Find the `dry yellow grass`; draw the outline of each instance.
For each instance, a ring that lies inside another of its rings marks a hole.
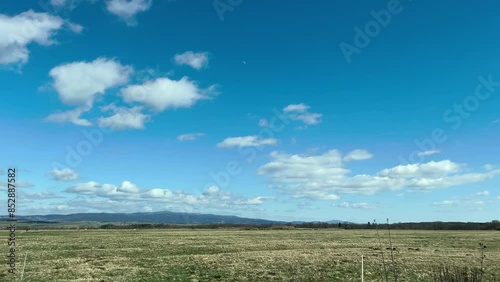
[[[374,230],[189,230],[164,230],[116,230],[40,231],[18,232],[18,243],[19,269],[25,253],[29,251],[24,281],[360,281],[360,260],[362,254],[365,258],[365,281],[381,281],[383,270],[380,250],[374,250],[379,244]],[[432,272],[435,267],[444,264],[463,266],[480,266],[479,242],[486,243],[485,281],[500,281],[500,232],[462,231],[392,231],[395,254],[401,281],[432,281]],[[0,276],[3,281],[14,281],[13,276],[7,276],[7,265]],[[381,230],[384,247],[388,247],[387,233]],[[384,250],[388,269],[390,269],[389,250]]]

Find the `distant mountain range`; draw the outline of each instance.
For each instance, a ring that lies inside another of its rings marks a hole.
[[[285,224],[289,222],[249,218],[244,218],[236,216],[221,215],[177,212],[162,211],[160,212],[121,213],[79,213],[64,215],[55,214],[45,215],[17,216],[17,218],[27,221],[43,223],[56,222],[82,222],[87,221],[111,223],[122,222],[158,223],[181,224],[210,224],[214,223],[237,224]],[[346,221],[332,220],[327,223],[343,223]],[[297,224],[304,223],[304,221],[293,221]],[[7,217],[1,217],[3,220]]]

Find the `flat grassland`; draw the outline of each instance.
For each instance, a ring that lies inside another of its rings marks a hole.
[[[26,252],[27,260],[23,281],[263,281],[361,281],[361,256],[364,255],[365,281],[382,281],[383,270],[381,250],[377,250],[379,243],[376,230],[354,230],[332,229],[308,230],[303,229],[287,230],[250,230],[228,229],[205,230],[177,229],[159,229],[155,230],[84,230],[62,231],[17,231],[17,243],[18,269],[20,273]],[[399,281],[434,281],[433,272],[442,265],[465,267],[480,267],[481,261],[479,242],[486,244],[483,281],[500,281],[500,231],[407,231],[391,230],[392,240],[396,249],[393,253],[398,271]],[[388,271],[392,271],[387,230],[379,230]],[[15,281],[13,275],[7,273],[8,267],[3,263],[0,281]],[[7,232],[1,231],[0,236],[8,236]],[[5,243],[3,253],[9,253]]]

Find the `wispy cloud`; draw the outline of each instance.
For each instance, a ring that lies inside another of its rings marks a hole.
[[[343,202],[339,204],[334,204],[334,206],[337,206],[343,208],[362,209],[374,209],[379,207],[379,205],[367,203],[368,202]]]
[[[490,195],[489,191],[485,190],[486,191],[481,191],[475,194],[478,196],[488,196]]]
[[[314,125],[320,123],[321,121],[322,114],[309,112],[309,108],[311,107],[303,103],[299,103],[301,104],[290,104],[283,108],[283,111],[290,119],[302,121],[305,125]]]
[[[92,124],[93,123],[88,120],[80,117],[83,113],[88,111],[90,109],[85,107],[84,107],[80,107],[75,109],[62,112],[58,112],[51,114],[44,119],[45,122],[66,123],[72,123],[76,125],[83,126],[91,126]]]
[[[50,171],[49,170],[48,174],[51,175],[53,180],[60,181],[71,181],[76,180],[79,178],[79,174],[73,170],[69,169],[64,169],[58,170],[60,169],[55,169]]]
[[[445,206],[456,205],[458,202],[455,200],[443,200],[445,201],[438,202],[434,202],[433,205],[438,206]]]
[[[245,147],[259,147],[269,145],[275,145],[277,144],[277,140],[273,138],[263,139],[259,139],[257,135],[251,135],[253,136],[233,137],[229,137],[216,145],[220,148]]]
[[[200,137],[205,136],[205,134],[203,133],[190,133],[188,134],[183,134],[178,136],[177,139],[178,140],[182,142],[187,141],[191,141],[195,140]]]
[[[440,152],[439,150],[429,150],[427,151],[423,151],[418,153],[418,156],[427,156],[437,154],[441,153]]]
[[[260,119],[259,122],[259,126],[262,127],[269,127],[269,122],[265,119]]]
[[[50,192],[44,191],[45,192],[40,192],[24,193],[22,196],[27,199],[47,199],[64,198],[59,195],[55,194],[54,192]]]

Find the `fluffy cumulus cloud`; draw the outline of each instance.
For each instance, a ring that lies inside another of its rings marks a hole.
[[[257,135],[251,135],[253,136],[234,137],[230,137],[217,144],[218,148],[222,148],[245,147],[259,147],[269,145],[275,145],[277,144],[277,140],[273,138],[261,139],[259,139]]]
[[[203,133],[191,133],[187,134],[183,134],[178,136],[177,139],[178,140],[182,142],[187,141],[193,141],[200,137],[205,136],[205,134]]]
[[[79,174],[76,172],[70,169],[64,169],[58,170],[60,169],[55,169],[48,172],[48,174],[52,176],[53,180],[62,181],[71,181],[76,180],[79,178]]]
[[[107,0],[106,5],[107,11],[119,17],[126,22],[128,26],[133,26],[137,24],[136,15],[139,13],[144,12],[150,9],[152,5],[152,0]]]
[[[113,130],[136,129],[143,129],[145,128],[144,124],[150,120],[150,116],[141,112],[142,108],[138,107],[131,108],[117,107],[112,105],[102,108],[108,111],[112,111],[114,114],[108,117],[102,117],[98,119],[98,124],[100,127],[109,128]]]
[[[120,91],[126,102],[131,103],[136,102],[144,104],[156,111],[162,111],[169,108],[188,108],[192,106],[197,102],[202,99],[208,98],[204,90],[200,89],[193,81],[191,81],[186,77],[184,77],[179,80],[173,80],[166,77],[148,81],[140,85],[130,85]]]
[[[102,95],[110,88],[127,83],[133,70],[130,66],[125,66],[112,59],[99,58],[91,62],[82,61],[64,64],[53,68],[48,74],[53,78],[53,86],[62,102],[66,104],[73,105],[91,106],[97,95]]]
[[[38,13],[30,10],[14,16],[9,16],[4,14],[0,14],[0,64],[6,65],[13,64],[17,64],[21,65],[27,63],[29,58],[29,52],[27,46],[32,43],[36,43],[42,45],[50,45],[55,43],[52,37],[56,34],[57,31],[63,28],[64,22],[60,17],[50,15],[46,13]]]
[[[44,119],[44,121],[48,122],[63,123],[72,123],[81,126],[91,126],[92,124],[89,120],[81,118],[80,116],[85,112],[89,110],[88,108],[84,107],[80,107],[75,109],[70,110],[51,114]]]
[[[122,182],[121,185],[117,186],[110,184],[100,184],[93,181],[85,183],[80,183],[66,189],[66,193],[67,192],[83,195],[95,195],[97,196],[115,199],[138,199],[140,195],[139,194],[139,188],[130,182],[126,181]]]
[[[370,195],[380,192],[398,190],[406,188],[415,191],[422,191],[448,187],[484,181],[491,178],[500,173],[500,169],[477,173],[464,172],[463,166],[448,160],[443,161],[404,165],[384,169],[373,175],[367,174],[353,174],[345,165],[354,160],[359,161],[370,158],[371,154],[364,150],[356,150],[344,155],[337,150],[331,150],[322,154],[316,155],[293,155],[277,152],[270,153],[271,161],[258,168],[258,173],[269,177],[271,181],[270,187],[277,189],[297,197],[316,199],[337,199],[336,195],[343,194],[357,194]]]
[[[187,52],[180,54],[176,54],[174,58],[176,64],[182,65],[186,65],[190,66],[195,69],[199,70],[208,65],[208,54],[205,52],[201,52],[195,53],[191,51],[187,51]]]
[[[202,209],[206,208],[223,209],[246,209],[249,207],[261,205],[271,197],[260,196],[253,198],[248,198],[234,195],[230,192],[222,191],[216,186],[210,187],[198,195],[194,194],[186,193],[182,191],[173,191],[169,189],[158,188],[148,189],[140,189],[134,184],[128,181],[124,181],[118,186],[110,184],[102,184],[92,181],[90,182],[77,184],[66,189],[66,192],[85,196],[98,197],[113,201],[119,201],[125,205],[132,203],[142,202],[162,204],[170,204],[182,206],[188,206]]]
[[[301,103],[299,104],[291,104],[283,108],[284,115],[285,113],[288,118],[289,118],[293,120],[297,120],[301,121],[306,125],[312,125],[320,123],[321,121],[322,114],[310,112],[309,110],[310,108],[311,107],[305,104]]]

